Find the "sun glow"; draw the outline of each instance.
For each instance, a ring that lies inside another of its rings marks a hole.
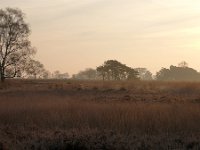
[[[123,1],[117,0],[87,0],[83,1],[77,0],[29,0],[29,2],[22,0],[11,0],[9,1],[1,1],[1,7],[13,6],[21,8],[26,13],[27,19],[31,26],[32,31],[31,40],[34,46],[38,48],[37,58],[43,62],[51,71],[56,70],[67,71],[72,74],[84,68],[97,66],[108,59],[116,59],[130,66],[137,67],[143,66],[149,68],[152,72],[156,72],[162,67],[168,66],[179,61],[184,60],[193,65],[197,60],[192,59],[199,55],[200,57],[200,0],[190,0],[143,0],[139,1],[127,0]],[[81,63],[74,62],[74,60],[81,60]],[[195,67],[198,69],[197,63]],[[162,58],[169,58],[166,60]]]

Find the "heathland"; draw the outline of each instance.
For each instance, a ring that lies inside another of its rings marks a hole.
[[[40,150],[65,150],[69,149],[76,150],[113,150],[152,149],[200,149],[200,83],[196,82],[169,82],[147,81],[85,81],[63,80],[9,80],[0,86],[0,149],[17,149],[21,150],[25,149]]]

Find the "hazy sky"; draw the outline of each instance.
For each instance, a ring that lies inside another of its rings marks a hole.
[[[200,0],[0,0],[0,8],[11,7],[16,7],[21,8],[26,15],[26,20],[31,26],[32,32],[31,37],[32,45],[38,49],[36,58],[40,60],[45,66],[45,67],[51,71],[59,70],[63,72],[76,73],[80,70],[90,67],[94,68],[109,59],[115,59],[131,67],[145,67],[154,73],[162,67],[167,67],[171,64],[177,65],[180,61],[184,60],[190,64],[188,65],[200,71]]]

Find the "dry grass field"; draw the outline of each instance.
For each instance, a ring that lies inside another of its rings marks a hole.
[[[200,149],[200,83],[174,82],[143,82],[139,81],[131,82],[112,82],[92,81],[36,80],[12,80],[0,85],[0,150],[21,150],[25,149],[38,150],[133,150],[140,150],[191,149]]]

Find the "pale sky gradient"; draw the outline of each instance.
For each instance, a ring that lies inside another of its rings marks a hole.
[[[192,67],[200,71],[200,0],[0,0],[0,8],[11,7],[19,7],[26,15],[26,20],[31,26],[32,33],[31,36],[32,45],[38,49],[36,58],[42,62],[48,70],[53,71],[58,70],[72,74],[89,67],[95,68],[96,66],[100,65],[106,60],[111,59],[115,59],[131,67],[145,67],[154,73],[164,67],[169,67],[171,64],[176,65],[181,61],[185,60]]]

